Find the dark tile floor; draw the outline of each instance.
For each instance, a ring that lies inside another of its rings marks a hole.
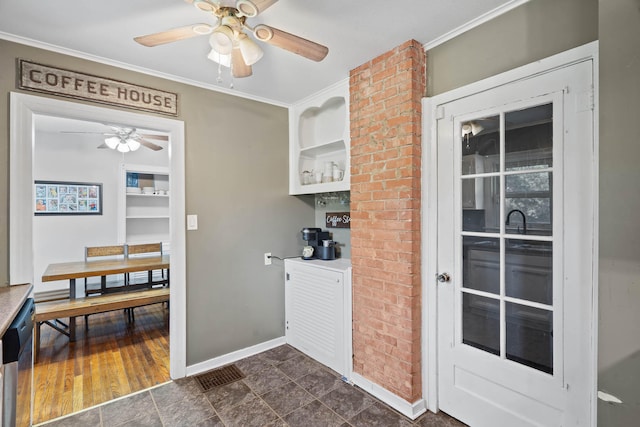
[[[442,413],[434,414],[429,412],[413,421],[399,414],[380,401],[356,387],[343,382],[337,374],[291,347],[285,345],[236,362],[236,366],[246,375],[245,379],[203,393],[194,379],[190,378],[181,379],[74,415],[44,424],[48,427],[98,426],[103,427],[133,426],[138,427],[151,426],[270,427],[290,426],[295,427],[372,427],[376,426],[421,427],[456,427],[465,425]]]

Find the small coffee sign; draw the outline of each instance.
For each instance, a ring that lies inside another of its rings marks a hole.
[[[326,213],[326,228],[350,228],[350,212],[339,212],[335,213]]]
[[[71,98],[91,101],[105,104],[116,105],[140,110],[177,116],[178,95],[174,93],[78,72],[35,63],[20,59],[19,64],[19,81],[17,86],[21,89],[52,94]]]

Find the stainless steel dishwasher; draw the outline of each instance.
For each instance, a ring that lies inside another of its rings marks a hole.
[[[33,298],[28,298],[5,333],[2,338],[4,378],[2,405],[2,427],[17,427],[30,426],[32,418],[33,361],[33,339],[32,339],[35,309]]]

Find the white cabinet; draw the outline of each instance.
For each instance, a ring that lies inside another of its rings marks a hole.
[[[170,220],[169,169],[164,167],[122,164],[120,172],[119,216],[118,239],[119,243],[150,243],[163,242],[167,247],[170,237]],[[142,190],[146,187],[155,189],[152,194],[145,194]],[[131,190],[136,188],[140,190]]]
[[[348,78],[310,97],[289,108],[290,133],[290,162],[289,175],[290,183],[289,190],[290,194],[307,194],[350,190],[350,154],[349,91]]]
[[[335,371],[346,378],[350,378],[352,366],[351,264],[349,259],[341,259],[330,261],[314,260],[286,259],[285,264],[285,290],[286,328],[285,335],[287,343]]]

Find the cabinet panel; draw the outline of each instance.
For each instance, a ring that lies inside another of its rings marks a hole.
[[[347,270],[321,268],[313,264],[315,261],[286,260],[285,265],[286,330],[285,335],[289,344],[344,376],[350,375],[351,340],[350,327],[351,322],[350,301],[350,266]]]

